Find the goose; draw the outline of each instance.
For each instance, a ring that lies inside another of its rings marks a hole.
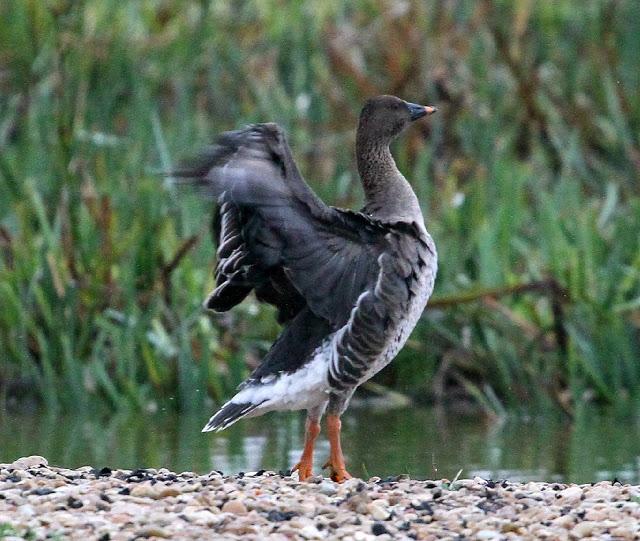
[[[241,302],[253,291],[258,301],[275,306],[282,331],[260,363],[238,389],[237,393],[211,417],[202,432],[221,431],[241,419],[279,410],[306,410],[304,447],[299,462],[292,468],[302,482],[312,476],[314,444],[320,432],[320,421],[325,413],[330,450],[327,467],[336,483],[350,478],[341,446],[341,418],[356,388],[386,366],[404,345],[422,313],[433,290],[437,267],[436,247],[425,225],[419,202],[407,179],[398,170],[388,145],[414,121],[437,111],[435,107],[413,104],[391,95],[369,98],[360,112],[356,137],[357,166],[365,197],[364,207],[358,211],[327,206],[307,185],[295,163],[283,129],[275,123],[262,123],[223,133],[194,160],[182,163],[172,174],[179,182],[194,185],[215,202],[214,233],[217,246],[216,287],[203,304],[207,309],[223,313]]]

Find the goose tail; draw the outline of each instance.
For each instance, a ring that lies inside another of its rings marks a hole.
[[[262,404],[262,402],[256,403],[241,403],[230,401],[222,406],[209,420],[208,422],[202,430],[202,432],[210,432],[212,431],[219,432],[229,427],[237,421],[251,413]]]

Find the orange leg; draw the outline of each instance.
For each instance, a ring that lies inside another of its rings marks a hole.
[[[330,455],[329,459],[323,468],[329,467],[331,471],[331,479],[339,483],[352,478],[352,477],[346,470],[344,458],[341,447],[340,435],[341,429],[341,421],[339,416],[335,415],[327,415],[327,426],[330,445]]]
[[[298,471],[300,481],[304,481],[313,475],[312,469],[313,463],[313,452],[315,440],[320,432],[320,425],[318,421],[312,421],[308,417],[306,421],[305,442],[304,448],[299,462],[292,468],[292,471]]]

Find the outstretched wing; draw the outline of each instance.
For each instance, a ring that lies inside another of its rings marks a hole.
[[[225,133],[195,161],[178,169],[172,174],[204,189],[207,194],[215,198],[219,205],[215,228],[218,242],[217,286],[205,303],[211,309],[225,311],[241,301],[253,289],[258,299],[276,305],[281,322],[289,321],[307,307],[316,317],[329,323],[330,328],[337,329],[346,323],[360,295],[366,290],[375,286],[379,271],[378,258],[387,248],[386,229],[376,222],[359,213],[336,209],[323,203],[304,181],[295,165],[282,130],[276,124],[257,124],[238,131]]]

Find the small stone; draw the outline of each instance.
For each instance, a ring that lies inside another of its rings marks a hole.
[[[482,541],[492,541],[501,539],[503,537],[497,532],[492,530],[488,530],[487,529],[476,531],[473,538]]]
[[[137,532],[135,538],[149,538],[153,537],[164,538],[169,538],[173,536],[161,529],[156,527],[150,527]]]
[[[313,526],[315,525],[313,520],[307,517],[301,516],[297,516],[291,520],[289,524],[294,528],[301,529],[307,526]]]
[[[281,522],[291,520],[295,515],[295,513],[290,511],[284,512],[276,510],[270,510],[267,515],[267,519],[272,522]]]
[[[174,518],[168,513],[157,510],[152,512],[145,517],[145,522],[150,525],[153,525],[154,527],[163,528],[170,526],[173,522]]]
[[[328,496],[332,496],[336,494],[337,490],[335,484],[335,483],[328,481],[324,480],[326,481],[322,481],[319,485],[319,492]]]
[[[311,502],[305,501],[296,506],[296,511],[303,515],[310,516],[314,516],[316,513],[316,505]]]
[[[607,513],[603,510],[597,509],[591,509],[586,512],[585,519],[589,521],[600,522],[605,521],[608,517]]]
[[[374,520],[381,521],[387,520],[390,517],[390,513],[386,506],[383,502],[377,500],[367,504],[367,510]]]
[[[633,540],[635,536],[632,528],[625,526],[618,526],[611,529],[610,532],[611,536],[615,538],[619,538],[626,541],[629,540]]]
[[[187,484],[182,486],[181,491],[184,495],[184,493],[195,492],[199,491],[202,487],[202,483],[194,483],[190,484]]]
[[[576,520],[574,515],[568,513],[564,515],[559,517],[558,517],[553,520],[554,525],[562,528],[569,529],[572,527]]]
[[[159,494],[159,490],[155,487],[147,483],[140,483],[132,488],[130,491],[130,496],[140,497],[144,497],[157,498]]]
[[[382,522],[375,522],[372,526],[372,531],[373,535],[378,536],[385,534],[389,534],[389,532],[386,527]]]
[[[42,487],[33,490],[29,493],[38,496],[43,496],[51,494],[55,492],[56,491],[52,489],[47,487]]]
[[[357,490],[361,487],[359,486],[364,484],[360,479],[356,478],[352,478],[347,480],[342,483],[341,487],[347,490]]]
[[[511,533],[520,534],[522,533],[522,529],[520,525],[518,523],[514,522],[508,522],[501,525],[501,532],[504,533]]]
[[[114,524],[125,524],[131,522],[132,516],[126,513],[111,513],[109,516],[109,521]]]
[[[575,486],[564,489],[559,492],[560,497],[564,503],[570,504],[579,502],[582,496],[582,488]]]
[[[24,457],[18,459],[11,464],[9,468],[26,470],[31,468],[46,467],[48,466],[48,461],[44,457],[36,455]]]
[[[241,501],[237,500],[228,500],[222,507],[221,511],[225,513],[231,513],[237,515],[246,515],[248,512],[246,507]]]
[[[347,507],[351,510],[359,514],[364,514],[368,512],[368,505],[370,502],[369,496],[365,493],[358,493],[350,497],[346,503]]]
[[[32,505],[28,504],[23,504],[18,507],[18,512],[22,515],[26,517],[32,517],[36,515],[36,511]]]
[[[224,525],[224,532],[236,536],[241,539],[250,536],[255,536],[257,533],[257,527],[251,524],[236,522],[231,523]]]
[[[178,516],[179,518],[190,523],[209,527],[213,526],[225,520],[223,516],[217,515],[207,509],[202,509],[204,510],[186,511]]]
[[[433,510],[432,506],[430,502],[426,500],[415,500],[411,502],[411,506],[414,510],[424,512],[428,514],[433,514]]]
[[[177,489],[173,487],[167,487],[162,489],[161,489],[158,494],[159,499],[160,498],[171,497],[175,497],[180,495],[181,494],[180,490]]]
[[[584,521],[577,524],[573,527],[571,531],[571,535],[576,538],[581,538],[591,536],[598,526],[598,524],[594,522],[590,521]]]
[[[313,525],[307,525],[298,531],[300,536],[306,539],[320,539],[323,537],[320,531]]]
[[[79,508],[83,507],[83,502],[80,500],[72,496],[69,496],[67,500],[67,507],[74,509],[79,509]]]
[[[373,541],[375,538],[375,536],[358,530],[353,533],[353,540],[356,541]]]

